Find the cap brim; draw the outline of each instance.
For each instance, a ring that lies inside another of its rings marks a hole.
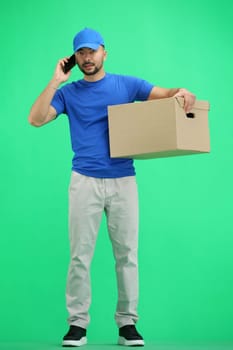
[[[89,48],[95,50],[97,50],[99,48],[100,44],[90,43],[83,43],[79,45],[75,48],[74,52],[75,52],[82,48]]]

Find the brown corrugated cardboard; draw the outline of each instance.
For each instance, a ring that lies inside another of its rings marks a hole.
[[[138,159],[143,159],[174,156],[210,152],[210,143],[208,123],[208,117],[209,103],[206,101],[196,101],[194,107],[187,116],[183,108],[184,99],[172,97],[164,99],[110,106],[108,108],[109,129],[110,151],[111,157],[122,157]]]

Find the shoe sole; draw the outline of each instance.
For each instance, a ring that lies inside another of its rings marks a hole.
[[[139,340],[141,339],[135,340],[128,340],[123,337],[120,336],[118,340],[118,345],[129,346],[135,347],[140,346],[144,346],[144,340]]]
[[[79,347],[87,344],[87,338],[85,337],[83,337],[79,340],[63,340],[62,345],[64,347]]]

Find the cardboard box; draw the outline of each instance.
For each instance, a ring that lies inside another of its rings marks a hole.
[[[157,100],[152,100],[143,102],[109,106],[108,109],[109,133],[110,147],[110,154],[112,158],[121,157],[140,159],[144,159],[184,155],[210,152],[210,143],[208,123],[208,117],[209,103],[206,101],[196,101],[194,107],[187,116],[183,108],[184,101],[183,98],[177,98],[173,97]]]

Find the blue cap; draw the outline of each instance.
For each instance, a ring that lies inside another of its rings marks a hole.
[[[96,31],[92,29],[88,28],[84,28],[84,29],[77,33],[73,40],[73,48],[74,52],[78,51],[80,49],[85,47],[90,48],[94,50],[97,50],[101,44],[102,45],[104,46],[104,41],[101,35]]]

